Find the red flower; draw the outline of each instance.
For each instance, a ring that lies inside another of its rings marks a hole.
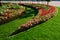
[[[52,6],[50,6],[50,8],[47,12],[47,10],[42,8],[41,10],[42,10],[41,16],[43,16],[49,13],[51,13],[56,9]]]
[[[6,11],[8,12],[5,12],[4,17],[8,17],[10,12]]]
[[[48,13],[46,9],[41,9],[42,11],[41,16],[43,16],[47,14]]]
[[[50,10],[48,10],[48,13],[51,13],[56,9],[52,6],[50,6]]]

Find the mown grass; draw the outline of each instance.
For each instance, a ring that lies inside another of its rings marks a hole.
[[[1,25],[0,26],[0,40],[60,40],[60,8],[58,8],[58,12],[57,16],[54,17],[50,19],[44,23],[41,24],[36,26],[35,27],[28,30],[20,33],[16,35],[9,37],[8,36],[13,32],[20,26],[22,26],[20,25],[26,22],[35,16],[31,16],[24,18],[20,19],[20,18],[17,19],[8,23]]]

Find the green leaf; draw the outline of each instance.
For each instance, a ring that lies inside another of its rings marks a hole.
[[[7,6],[6,5],[2,5],[1,9],[2,8],[3,9],[7,9]]]
[[[27,8],[27,10],[33,10],[31,8]]]
[[[2,10],[0,13],[1,14],[3,15],[4,13]]]
[[[13,8],[20,8],[20,5],[17,4],[13,4]]]

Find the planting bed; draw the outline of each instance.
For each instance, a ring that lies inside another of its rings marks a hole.
[[[3,10],[1,10],[0,15],[0,24],[2,24],[14,19],[14,18],[18,18],[20,16],[24,16],[22,15],[27,16],[26,14],[29,14],[31,12],[32,14],[32,11],[34,15],[35,14],[34,18],[31,19],[27,22],[21,25],[22,26],[17,29],[19,30],[17,30],[10,35],[11,36],[18,33],[26,30],[37,25],[46,21],[56,15],[57,11],[57,9],[53,6],[47,5],[49,6],[42,4],[23,4],[17,3],[19,4],[14,3],[8,4],[8,2],[6,6],[6,4],[2,4],[0,7],[1,8],[3,8]],[[4,6],[5,6],[5,7],[4,8]]]
[[[2,24],[12,20],[22,15],[23,15],[24,10],[25,12],[25,7],[24,7],[20,5],[16,4],[4,3],[6,4],[1,4],[0,9],[0,24]]]
[[[27,16],[30,12],[30,14],[33,13],[34,14],[35,12],[35,16],[37,12],[37,8],[36,10],[35,8],[31,6],[27,6],[22,4],[10,3],[2,3],[0,7],[1,11],[0,9],[0,24],[2,24],[10,21],[22,16],[26,16],[27,13]]]

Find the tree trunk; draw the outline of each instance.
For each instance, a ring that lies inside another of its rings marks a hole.
[[[47,7],[49,4],[49,2],[47,2]]]

